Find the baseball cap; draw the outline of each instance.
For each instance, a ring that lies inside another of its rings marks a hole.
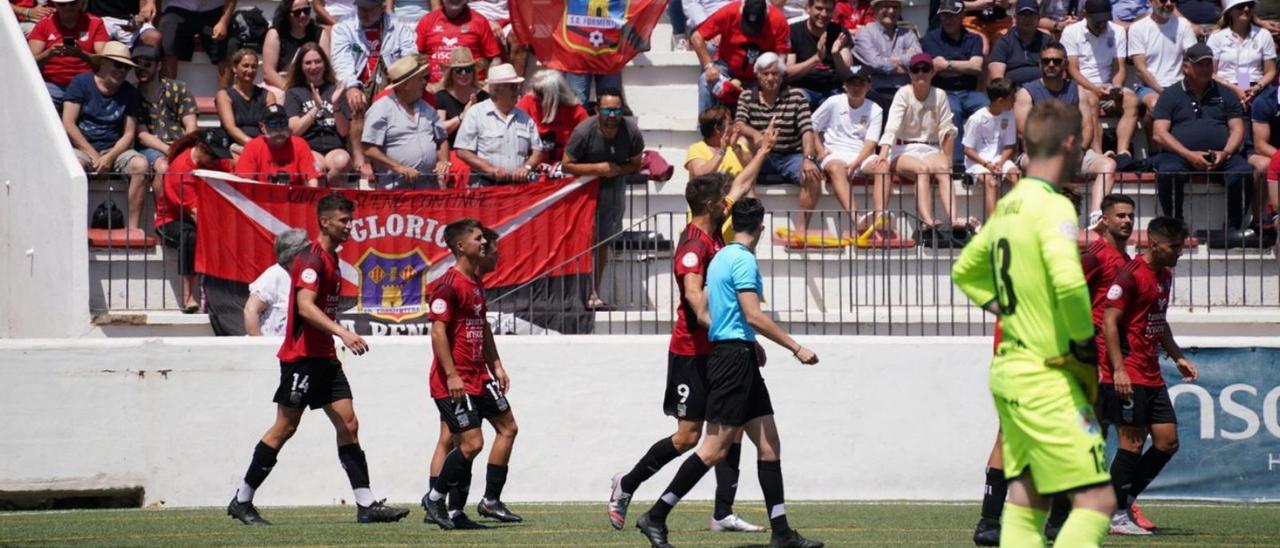
[[[354,0],[354,5],[361,7],[373,7],[385,4],[380,0]]]
[[[288,120],[288,116],[284,108],[276,103],[267,107],[265,116],[263,118],[264,123],[275,120]]]
[[[1018,0],[1016,7],[1016,13],[1021,13],[1026,11],[1039,12],[1040,8],[1037,0]]]
[[[960,14],[964,12],[964,3],[960,0],[942,0],[937,13],[942,14]]]
[[[844,81],[847,82],[855,80],[868,81],[870,80],[870,76],[869,72],[864,66],[859,65],[851,68],[849,72],[845,75]]]
[[[151,59],[160,59],[160,54],[159,49],[150,45],[140,43],[133,47],[131,55],[134,60],[142,58]]]
[[[744,32],[749,35],[755,35],[761,32],[765,23],[767,16],[768,5],[766,0],[744,0],[743,2],[741,26]]]
[[[1085,14],[1108,14],[1112,12],[1112,8],[1110,0],[1086,0],[1085,6],[1084,10]]]
[[[224,159],[233,157],[230,150],[231,140],[225,131],[219,128],[208,128],[202,130],[201,139],[204,144],[210,148],[216,158]]]
[[[1201,61],[1207,58],[1212,60],[1213,56],[1213,52],[1210,47],[1203,43],[1197,43],[1186,50],[1185,57],[1186,61],[1193,63]]]
[[[911,56],[909,60],[908,67],[911,67],[921,63],[928,64],[932,67],[933,63],[933,57],[926,53],[918,53]]]

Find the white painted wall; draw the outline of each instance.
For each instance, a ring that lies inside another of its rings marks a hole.
[[[65,134],[11,9],[0,11],[0,77],[0,181],[0,337],[70,337],[84,334],[89,330],[86,219],[87,198],[86,177],[75,160]]]
[[[271,399],[277,380],[276,341],[267,339],[168,338],[0,342],[0,414],[5,417],[0,446],[0,490],[144,486],[148,503],[182,506],[224,505],[242,476],[255,444],[275,414]],[[780,427],[788,497],[792,499],[977,499],[996,422],[985,381],[991,342],[985,338],[827,337],[804,339],[823,359],[817,367],[802,367],[779,347],[766,343],[771,359],[765,370]],[[667,339],[661,336],[586,336],[582,337],[500,337],[499,347],[514,378],[510,399],[520,426],[505,498],[512,500],[604,500],[612,473],[628,469],[654,441],[670,433],[674,422],[661,414]],[[438,414],[427,393],[428,351],[427,338],[373,338],[371,354],[344,359],[353,389],[375,492],[394,501],[416,501],[425,490],[430,450],[437,434]],[[349,498],[349,487],[336,459],[331,429],[322,412],[310,412],[259,494],[261,505],[324,504]],[[744,450],[741,499],[760,499],[752,450]],[[654,499],[678,466],[673,464],[641,488],[639,499]],[[690,498],[710,499],[715,480],[709,475]],[[1232,345],[1231,339],[1187,340],[1183,344]],[[482,486],[483,460],[478,460],[474,477]],[[1239,339],[1246,346],[1261,340]]]

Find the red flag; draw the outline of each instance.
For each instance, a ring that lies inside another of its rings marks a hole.
[[[667,0],[520,0],[510,2],[512,26],[521,41],[532,46],[534,53],[543,65],[560,71],[599,74],[608,74],[620,71],[635,55],[650,50],[649,37],[666,8]]]
[[[429,284],[453,264],[453,258],[443,240],[444,226],[458,218],[471,217],[500,233],[498,269],[485,277],[486,287],[514,286],[544,276],[590,273],[591,255],[585,252],[592,245],[596,191],[594,179],[571,180],[459,190],[403,191],[339,191],[355,202],[350,239],[339,248],[344,296],[357,296],[359,309],[394,321],[420,314]],[[243,182],[224,174],[199,171],[205,182],[199,188],[196,271],[216,277],[243,282],[251,282],[274,262],[274,235],[290,228],[304,228],[314,237],[318,230],[315,214],[316,201],[331,190]]]

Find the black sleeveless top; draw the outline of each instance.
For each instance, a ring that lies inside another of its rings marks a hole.
[[[1054,92],[1045,86],[1042,79],[1038,79],[1023,86],[1029,93],[1032,99],[1033,104],[1038,103],[1046,99],[1055,99],[1070,105],[1074,105],[1079,103],[1079,89],[1075,81],[1067,80],[1065,85],[1059,92]]]
[[[302,38],[294,38],[288,29],[277,29],[280,42],[279,54],[276,65],[275,70],[281,73],[287,72],[301,46],[309,42],[314,42],[318,43],[320,38],[320,28],[309,25]]]
[[[225,89],[231,99],[232,109],[236,126],[250,138],[261,135],[259,124],[265,117],[267,112],[266,95],[267,91],[260,87],[254,86],[250,99],[246,101],[232,84]]]

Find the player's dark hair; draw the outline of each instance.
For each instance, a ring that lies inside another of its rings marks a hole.
[[[987,88],[987,93],[989,100],[993,102],[997,100],[1012,97],[1014,93],[1014,86],[1012,81],[1004,78],[997,78],[988,83]]]
[[[762,202],[759,199],[750,197],[745,197],[735,203],[731,211],[733,220],[732,223],[733,230],[737,233],[748,232],[755,230],[762,226],[765,214],[765,209]]]
[[[1136,207],[1135,201],[1130,197],[1126,195],[1116,193],[1112,193],[1105,196],[1101,203],[1100,210],[1104,212],[1108,211],[1117,204],[1126,204],[1132,207]]]
[[[706,203],[711,202],[718,202],[724,195],[726,184],[729,178],[726,174],[716,172],[702,175],[690,179],[686,185],[685,196],[689,209],[693,215],[700,215],[706,213]]]
[[[1156,235],[1173,242],[1181,242],[1186,239],[1188,232],[1186,224],[1183,220],[1171,217],[1163,216],[1153,218],[1149,222],[1147,228],[1148,235]]]
[[[1042,56],[1045,51],[1054,50],[1060,52],[1064,57],[1068,55],[1065,46],[1061,42],[1055,41],[1051,41],[1044,45],[1041,50]]]
[[[1068,136],[1078,136],[1081,132],[1082,121],[1079,109],[1076,105],[1069,105],[1054,99],[1047,99],[1034,105],[1027,119],[1024,134],[1028,159],[1045,159],[1054,157],[1062,153],[1064,143]]]
[[[699,116],[698,121],[699,131],[704,139],[710,138],[721,125],[725,122],[725,117],[731,112],[723,105],[715,105],[702,112]],[[727,146],[723,142],[720,146]]]
[[[456,255],[458,254],[457,244],[468,234],[473,230],[478,229],[483,230],[483,225],[476,219],[463,217],[448,224],[445,228],[444,235],[445,241],[451,252]]]
[[[818,2],[820,0],[807,0],[807,6],[812,6]],[[831,5],[835,4],[836,0],[825,0],[825,2]]]
[[[332,212],[354,213],[354,203],[343,195],[337,192],[332,192],[320,199],[317,203],[316,209],[317,217],[324,216]]]

